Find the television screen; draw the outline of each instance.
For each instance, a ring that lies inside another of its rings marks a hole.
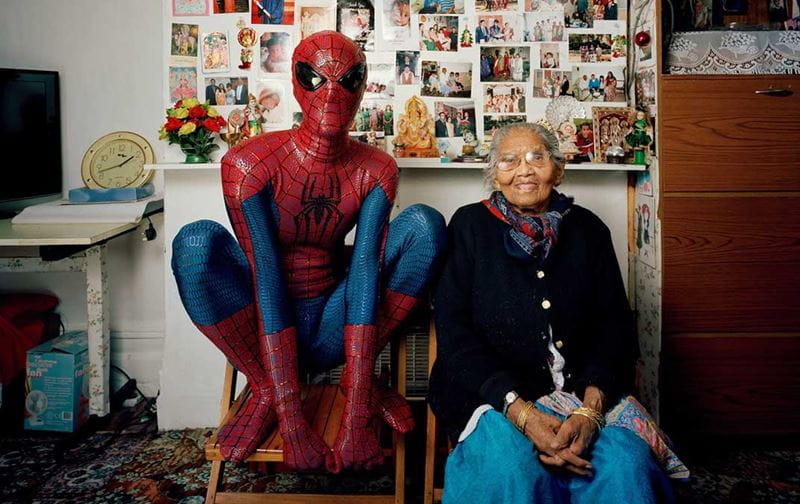
[[[59,84],[57,72],[7,69],[0,69],[0,150],[3,156],[4,181],[0,185],[0,208],[15,204],[24,206],[49,195],[60,195],[62,190],[62,164],[60,122]]]

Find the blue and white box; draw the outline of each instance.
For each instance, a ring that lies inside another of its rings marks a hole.
[[[69,332],[27,351],[27,373],[24,428],[30,430],[38,430],[68,432],[75,432],[87,419],[89,402],[88,393],[88,340],[86,331]]]

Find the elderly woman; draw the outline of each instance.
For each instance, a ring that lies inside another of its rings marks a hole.
[[[638,347],[631,314],[608,228],[591,212],[555,190],[564,176],[565,160],[554,134],[537,124],[514,124],[497,130],[492,141],[487,178],[496,189],[487,200],[460,208],[449,224],[450,251],[436,292],[435,311],[439,350],[430,381],[431,404],[455,446],[446,464],[443,502],[542,503],[560,502],[641,503],[673,500],[671,488],[645,440],[630,430],[614,425],[608,413],[632,387]],[[645,425],[652,421],[640,405],[637,411]],[[631,397],[622,401],[625,407],[639,406]]]

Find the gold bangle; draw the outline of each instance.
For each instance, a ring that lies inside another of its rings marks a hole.
[[[525,425],[527,418],[533,409],[534,405],[530,401],[526,401],[517,417],[516,423],[516,427],[519,431],[524,433],[525,429]]]
[[[605,425],[605,420],[602,414],[596,410],[586,407],[582,406],[574,410],[570,415],[570,416],[575,414],[583,416],[588,418],[594,422],[599,430],[603,429]]]

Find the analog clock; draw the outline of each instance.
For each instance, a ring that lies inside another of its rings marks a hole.
[[[93,143],[83,157],[81,168],[82,178],[87,187],[94,189],[137,187],[141,186],[148,182],[153,176],[153,171],[144,169],[144,164],[152,164],[154,160],[154,154],[151,146],[146,139],[137,134],[129,132],[114,132],[104,136]]]

